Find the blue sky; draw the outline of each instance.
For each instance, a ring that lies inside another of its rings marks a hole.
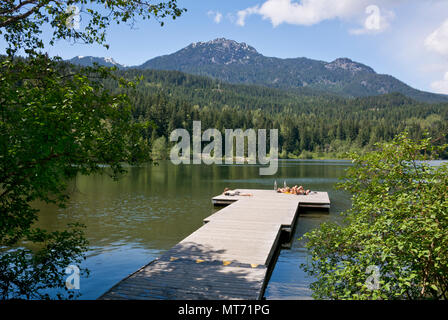
[[[70,44],[62,40],[47,50],[52,56],[57,55],[66,59],[79,55],[85,56],[89,55],[111,57],[121,64],[136,65],[156,56],[172,53],[194,42],[211,40],[220,36],[249,44],[266,56],[287,57],[305,57],[327,61],[331,61],[339,57],[347,57],[370,66],[380,73],[390,74],[416,88],[427,91],[448,93],[448,0],[240,0],[180,0],[179,5],[189,9],[187,13],[174,21],[168,20],[163,28],[154,21],[139,22],[134,30],[124,25],[112,26],[108,32],[109,50],[96,45]]]

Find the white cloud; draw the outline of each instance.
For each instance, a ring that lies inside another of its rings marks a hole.
[[[265,19],[270,20],[274,27],[284,23],[298,25],[311,25],[316,24],[324,20],[338,18],[346,18],[353,15],[358,12],[362,11],[365,7],[366,0],[304,0],[300,2],[292,2],[292,0],[266,0],[261,6],[257,6],[243,10],[239,12],[240,21],[240,25],[244,25],[244,20],[247,15],[256,13],[260,15]]]
[[[237,12],[238,18],[236,23],[241,26],[245,26],[245,21],[248,16],[253,14],[257,14],[270,21],[274,27],[284,23],[288,24],[310,26],[326,20],[338,19],[343,20],[355,20],[361,24],[364,28],[351,30],[352,34],[377,33],[383,31],[390,25],[390,21],[394,16],[393,12],[384,8],[402,1],[398,0],[376,0],[377,5],[372,5],[373,0],[303,0],[299,2],[291,0],[266,0],[261,6],[254,6]]]
[[[350,33],[355,35],[368,34],[372,34],[379,33],[385,30],[390,26],[390,22],[395,16],[394,11],[382,10],[378,6],[374,5],[368,5],[365,10],[366,17],[363,24],[363,28],[353,29],[350,30]]]
[[[212,18],[215,23],[219,24],[222,20],[223,16],[221,12],[217,11],[213,11],[211,10],[207,12],[207,15],[211,18]]]
[[[424,44],[426,49],[433,52],[437,54],[442,58],[448,58],[448,19],[446,19],[441,25],[426,37]],[[448,72],[446,72],[442,80],[432,82],[431,87],[435,92],[439,93],[448,94]]]
[[[240,26],[244,26],[246,17],[253,14],[257,14],[259,9],[259,7],[258,6],[254,6],[237,12],[237,17],[236,24]]]
[[[222,19],[223,16],[222,15],[220,12],[217,12],[214,19],[215,23],[220,23]]]
[[[448,57],[448,19],[443,22],[443,24],[434,31],[426,38],[425,43],[426,48],[431,51],[438,53],[442,55],[447,55]]]
[[[339,20],[347,26],[347,31],[353,35],[369,35],[389,31],[384,37],[378,37],[378,50],[383,55],[388,57],[404,70],[401,76],[412,85],[417,86],[421,89],[447,93],[448,76],[444,73],[448,70],[448,0],[257,0],[253,6],[245,8],[228,17],[232,22],[240,26],[248,24],[248,16],[255,15],[267,21],[276,27],[282,24],[305,26],[316,25],[324,21]],[[417,73],[416,80],[412,80],[412,69]],[[437,29],[433,26],[435,22],[439,25]],[[433,51],[431,55],[427,50]],[[441,81],[442,75],[446,77]],[[371,6],[376,6],[378,10]]]
[[[443,80],[433,82],[431,85],[432,88],[435,92],[444,94],[448,94],[448,72],[446,72],[444,76]]]

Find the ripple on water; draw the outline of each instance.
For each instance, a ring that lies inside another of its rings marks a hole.
[[[340,161],[293,161],[279,161],[279,170],[276,176],[260,178],[258,168],[246,165],[236,166],[217,166],[195,165],[175,166],[169,162],[162,162],[156,167],[152,166],[129,169],[129,173],[116,183],[106,176],[77,177],[76,184],[78,191],[74,191],[65,209],[60,209],[45,205],[40,205],[40,209],[38,226],[49,231],[64,229],[68,222],[81,222],[87,226],[86,233],[91,249],[82,265],[91,269],[91,277],[81,280],[82,299],[95,299],[116,283],[142,266],[148,263],[196,230],[203,224],[202,220],[216,210],[212,205],[210,199],[227,187],[271,189],[275,179],[280,186],[285,179],[288,184],[301,184],[315,190],[329,191],[332,202],[331,214],[308,213],[299,217],[291,250],[282,250],[274,269],[265,294],[268,299],[305,299],[311,297],[311,293],[307,287],[312,281],[299,266],[307,260],[303,241],[296,240],[302,235],[317,226],[323,221],[336,220],[337,214],[350,206],[350,198],[346,193],[334,189],[334,185],[344,173],[344,168],[351,164]]]

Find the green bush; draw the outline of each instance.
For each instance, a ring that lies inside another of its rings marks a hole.
[[[448,292],[448,165],[432,166],[424,160],[437,158],[446,146],[434,148],[430,137],[414,142],[406,133],[398,136],[391,142],[380,145],[378,150],[362,155],[352,154],[354,166],[349,168],[346,180],[339,186],[353,194],[353,207],[344,214],[345,220],[343,224],[325,223],[319,228],[306,234],[307,246],[312,258],[310,262],[303,266],[308,273],[317,279],[311,286],[315,298],[324,299],[447,299]],[[372,286],[372,268],[378,270],[378,281]]]

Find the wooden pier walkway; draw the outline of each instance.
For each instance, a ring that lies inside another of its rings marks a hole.
[[[292,233],[298,214],[299,207],[329,208],[330,202],[327,192],[317,192],[304,196],[277,193],[271,190],[237,189],[242,193],[249,193],[253,196],[230,196],[220,195],[211,199],[215,205],[229,205],[203,220],[204,225],[169,250],[159,258],[138,270],[117,284],[98,299],[262,299],[270,267],[279,244],[282,232]]]

